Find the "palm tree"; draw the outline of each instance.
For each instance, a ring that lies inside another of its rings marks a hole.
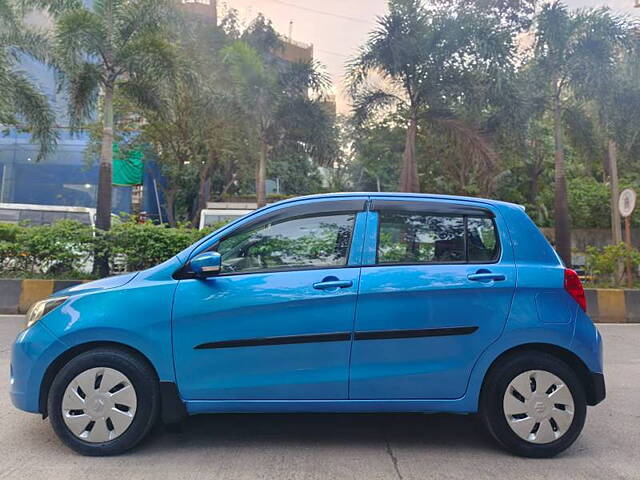
[[[142,102],[150,96],[157,79],[167,75],[173,68],[173,49],[163,32],[170,9],[170,0],[93,0],[91,9],[79,0],[39,0],[40,6],[48,9],[55,19],[55,51],[60,67],[64,74],[64,84],[69,98],[69,113],[72,129],[77,131],[85,122],[94,118],[98,99],[101,99],[102,140],[101,145],[96,226],[102,230],[109,230],[111,225],[111,208],[113,144],[114,140],[114,98],[117,89],[122,88],[138,96]]]
[[[566,265],[571,266],[571,224],[568,205],[565,154],[564,129],[563,124],[564,114],[572,99],[591,96],[600,90],[610,77],[614,64],[615,54],[623,39],[624,31],[618,19],[601,10],[586,10],[571,14],[563,3],[557,1],[543,7],[537,19],[535,54],[534,61],[544,82],[549,108],[553,115],[554,123],[555,155],[555,214],[556,248]]]
[[[640,146],[637,124],[629,120],[634,118],[640,110],[640,47],[640,38],[634,31],[634,26],[622,18],[613,17],[606,11],[597,11],[600,21],[608,24],[614,22],[618,26],[620,47],[611,58],[606,70],[606,76],[599,76],[600,81],[592,88],[596,114],[594,119],[598,129],[606,139],[600,144],[606,146],[606,158],[611,187],[611,211],[613,244],[622,243],[622,230],[618,206],[619,196],[618,157],[636,158],[637,151]],[[585,95],[585,102],[590,99]]]
[[[401,170],[400,189],[406,192],[420,191],[416,153],[416,139],[419,128],[424,125],[445,131],[457,139],[457,143],[473,150],[480,156],[493,155],[485,139],[471,122],[466,121],[460,111],[481,111],[486,107],[487,99],[496,93],[496,89],[512,66],[513,48],[512,30],[501,25],[498,19],[446,8],[426,10],[421,0],[389,0],[389,13],[378,20],[378,24],[356,58],[348,64],[348,76],[356,119],[363,121],[386,109],[393,109],[402,113],[405,122],[406,138]]]
[[[322,109],[320,97],[310,98],[309,91],[319,94],[325,90],[328,84],[327,77],[314,62],[289,63],[273,58],[269,51],[260,52],[246,41],[242,40],[232,44],[222,52],[223,60],[228,69],[230,84],[236,98],[239,109],[246,118],[253,137],[258,145],[256,172],[256,186],[257,202],[259,207],[266,205],[266,184],[267,168],[271,152],[285,140],[303,143],[316,151],[322,148],[322,143],[329,135],[327,125],[327,115]],[[309,125],[309,120],[313,119],[313,125]]]
[[[40,146],[38,160],[42,159],[56,147],[57,135],[55,128],[55,116],[45,94],[41,92],[19,68],[21,55],[28,55],[39,60],[47,60],[47,39],[43,33],[26,27],[23,22],[20,4],[13,0],[0,0],[0,125],[15,126],[29,131],[34,139]]]

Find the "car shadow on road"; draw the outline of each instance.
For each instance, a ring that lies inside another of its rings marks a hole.
[[[496,447],[483,429],[478,417],[467,415],[433,414],[220,414],[216,415],[202,415],[191,417],[184,422],[179,432],[161,434],[161,427],[141,447],[148,452],[176,448],[203,448],[255,446],[263,445],[284,447],[299,446],[378,446],[393,443],[396,447],[463,448],[479,451],[495,451]]]

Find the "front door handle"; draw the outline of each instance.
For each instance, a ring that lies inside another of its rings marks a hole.
[[[478,272],[480,273],[471,274],[466,277],[471,281],[482,282],[501,281],[506,281],[506,275],[502,274],[487,272]]]
[[[317,290],[336,290],[340,289],[349,288],[353,286],[353,281],[330,280],[332,281],[325,281],[313,284],[313,288]]]

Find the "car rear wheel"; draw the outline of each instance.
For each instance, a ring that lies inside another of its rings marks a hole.
[[[490,372],[485,380],[482,393],[480,413],[487,430],[502,446],[518,455],[529,457],[552,457],[563,451],[573,444],[581,432],[586,418],[586,400],[583,387],[574,371],[559,359],[543,352],[526,352],[509,357]]]
[[[159,408],[159,388],[155,373],[147,363],[127,351],[114,348],[101,348],[80,354],[65,365],[56,376],[49,392],[48,411],[54,431],[64,443],[74,450],[84,455],[98,456],[119,454],[134,447],[143,439],[155,422]]]

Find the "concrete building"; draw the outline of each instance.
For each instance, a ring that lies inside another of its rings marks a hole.
[[[314,48],[312,44],[306,44],[301,42],[295,41],[288,37],[281,37],[281,39],[283,46],[280,52],[277,52],[277,55],[284,60],[292,63],[299,62],[311,62],[314,58]]]
[[[217,0],[179,0],[181,5],[181,9],[185,11],[198,16],[216,25],[218,21],[217,16]]]
[[[280,36],[283,45],[281,50],[274,53],[287,62],[308,62],[313,60],[314,56],[314,49],[313,45],[295,41],[289,37]],[[217,0],[178,0],[180,8],[184,11],[217,25],[218,20],[217,9]]]

